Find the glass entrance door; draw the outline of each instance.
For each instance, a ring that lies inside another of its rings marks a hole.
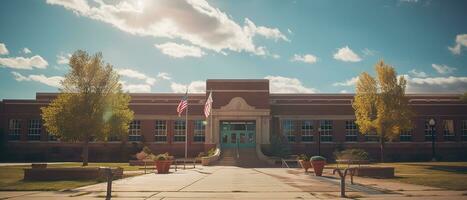
[[[238,146],[239,148],[246,147],[254,147],[256,143],[255,140],[255,122],[248,121],[244,122],[236,122],[222,121],[221,124],[221,147],[233,147]]]

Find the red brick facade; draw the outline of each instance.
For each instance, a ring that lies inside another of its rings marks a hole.
[[[277,94],[269,92],[269,82],[265,80],[208,80],[206,86],[206,94],[189,94],[188,151],[192,157],[219,144],[219,122],[227,120],[235,121],[241,120],[256,121],[257,135],[256,143],[266,148],[269,147],[269,139],[275,135],[293,139],[288,143],[294,153],[317,154],[319,133],[323,120],[330,120],[329,136],[324,136],[331,141],[320,141],[321,154],[331,158],[333,151],[348,148],[363,148],[376,158],[379,154],[379,142],[366,141],[366,136],[359,133],[355,136],[350,135],[346,136],[346,124],[355,119],[351,103],[353,99],[353,94]],[[400,141],[399,137],[387,143],[386,155],[392,160],[418,160],[429,159],[431,155],[431,140],[425,139],[425,120],[432,118],[436,119],[436,149],[442,159],[467,159],[467,108],[467,104],[459,101],[459,95],[448,95],[440,94],[420,95],[409,95],[411,106],[416,114],[413,120],[414,128],[409,136],[402,138],[409,141]],[[45,126],[39,129],[31,124],[33,119],[40,119],[40,107],[47,105],[57,94],[38,93],[35,100],[4,100],[0,102],[0,127],[2,142],[2,160],[80,160],[81,144],[56,141],[50,141]],[[184,154],[184,142],[174,142],[175,120],[185,120],[177,116],[176,108],[183,94],[149,94],[131,94],[132,98],[130,107],[135,113],[135,118],[140,124],[140,141],[134,142],[124,138],[120,141],[104,142],[93,142],[90,146],[90,161],[100,161],[126,160],[144,146],[148,146],[157,153],[167,152],[179,156]],[[195,120],[205,120],[203,113],[204,103],[210,91],[213,95],[213,120],[208,119],[205,134],[206,142],[194,142]],[[164,121],[167,135],[165,142],[155,142],[156,119]],[[453,135],[446,135],[444,129],[444,120],[452,121]],[[289,138],[284,133],[288,127]],[[290,121],[290,125],[284,125],[286,120]],[[305,131],[304,124],[310,125]]]

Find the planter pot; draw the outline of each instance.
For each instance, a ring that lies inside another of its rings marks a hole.
[[[33,163],[35,164],[31,164],[31,168],[36,169],[42,169],[47,168],[47,164],[45,163]]]
[[[308,172],[308,169],[311,168],[312,168],[311,162],[307,160],[299,160],[300,163],[303,169],[305,169],[305,172]]]
[[[324,167],[326,163],[327,162],[323,160],[320,160],[316,161],[311,161],[312,167],[313,165],[314,172],[316,176],[322,176],[322,174]]]
[[[169,172],[170,167],[172,163],[172,160],[159,160],[155,161],[155,164],[157,171],[158,174],[165,174]]]
[[[204,166],[208,166],[210,162],[210,158],[208,157],[202,157],[201,160],[201,164]]]

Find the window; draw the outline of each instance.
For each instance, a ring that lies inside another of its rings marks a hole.
[[[454,123],[454,121],[452,120],[443,120],[444,130],[444,140],[447,141],[455,141]]]
[[[48,140],[49,141],[57,141],[57,137],[51,133],[49,132],[47,132]]]
[[[198,120],[194,121],[194,136],[193,141],[196,142],[204,142],[205,140],[205,131],[206,121],[202,120]]]
[[[366,134],[365,135],[365,141],[370,142],[375,142],[379,141],[379,137],[375,131],[372,131]]]
[[[20,140],[21,128],[21,120],[17,119],[11,119],[10,118],[9,123],[8,140]]]
[[[409,129],[401,130],[400,135],[400,141],[403,142],[408,142],[412,141],[412,135],[413,129],[411,128]]]
[[[358,131],[357,126],[354,120],[348,120],[347,122],[346,120],[345,131],[345,141],[349,142],[353,142],[357,141],[358,137]]]
[[[174,142],[184,142],[185,140],[185,133],[186,125],[184,120],[176,120],[174,126]]]
[[[167,130],[166,121],[164,120],[156,120],[155,123],[155,142],[167,142]]]
[[[294,121],[292,120],[283,120],[282,123],[282,131],[284,136],[286,136],[288,141],[291,142],[295,142],[294,127]]]
[[[467,120],[462,120],[462,139],[463,141],[467,141]]]
[[[131,141],[141,141],[141,122],[138,120],[133,120],[129,125],[129,136],[128,140]]]
[[[313,140],[313,121],[304,121],[302,122],[301,131],[301,141],[306,142],[312,142]]]
[[[425,134],[425,141],[431,141],[432,139],[432,134],[435,138],[436,141],[436,134],[435,127],[430,127],[429,123],[429,119],[428,119],[426,120],[425,121],[425,132],[424,130]]]
[[[28,135],[28,140],[35,141],[40,140],[42,127],[42,124],[40,119],[31,119],[33,120],[29,120]]]
[[[332,140],[332,121],[330,120],[320,120],[320,141],[327,142],[331,142]]]

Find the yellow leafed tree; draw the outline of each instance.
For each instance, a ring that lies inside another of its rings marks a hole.
[[[384,61],[379,61],[375,66],[377,76],[374,78],[365,72],[360,75],[356,85],[356,92],[353,103],[353,107],[355,111],[356,120],[359,130],[362,134],[377,133],[380,140],[380,161],[384,162],[384,149],[386,140],[391,140],[400,135],[400,130],[408,129],[412,126],[411,121],[413,114],[408,104],[408,100],[405,93],[407,82],[402,75],[398,78],[394,68],[384,63]]]

